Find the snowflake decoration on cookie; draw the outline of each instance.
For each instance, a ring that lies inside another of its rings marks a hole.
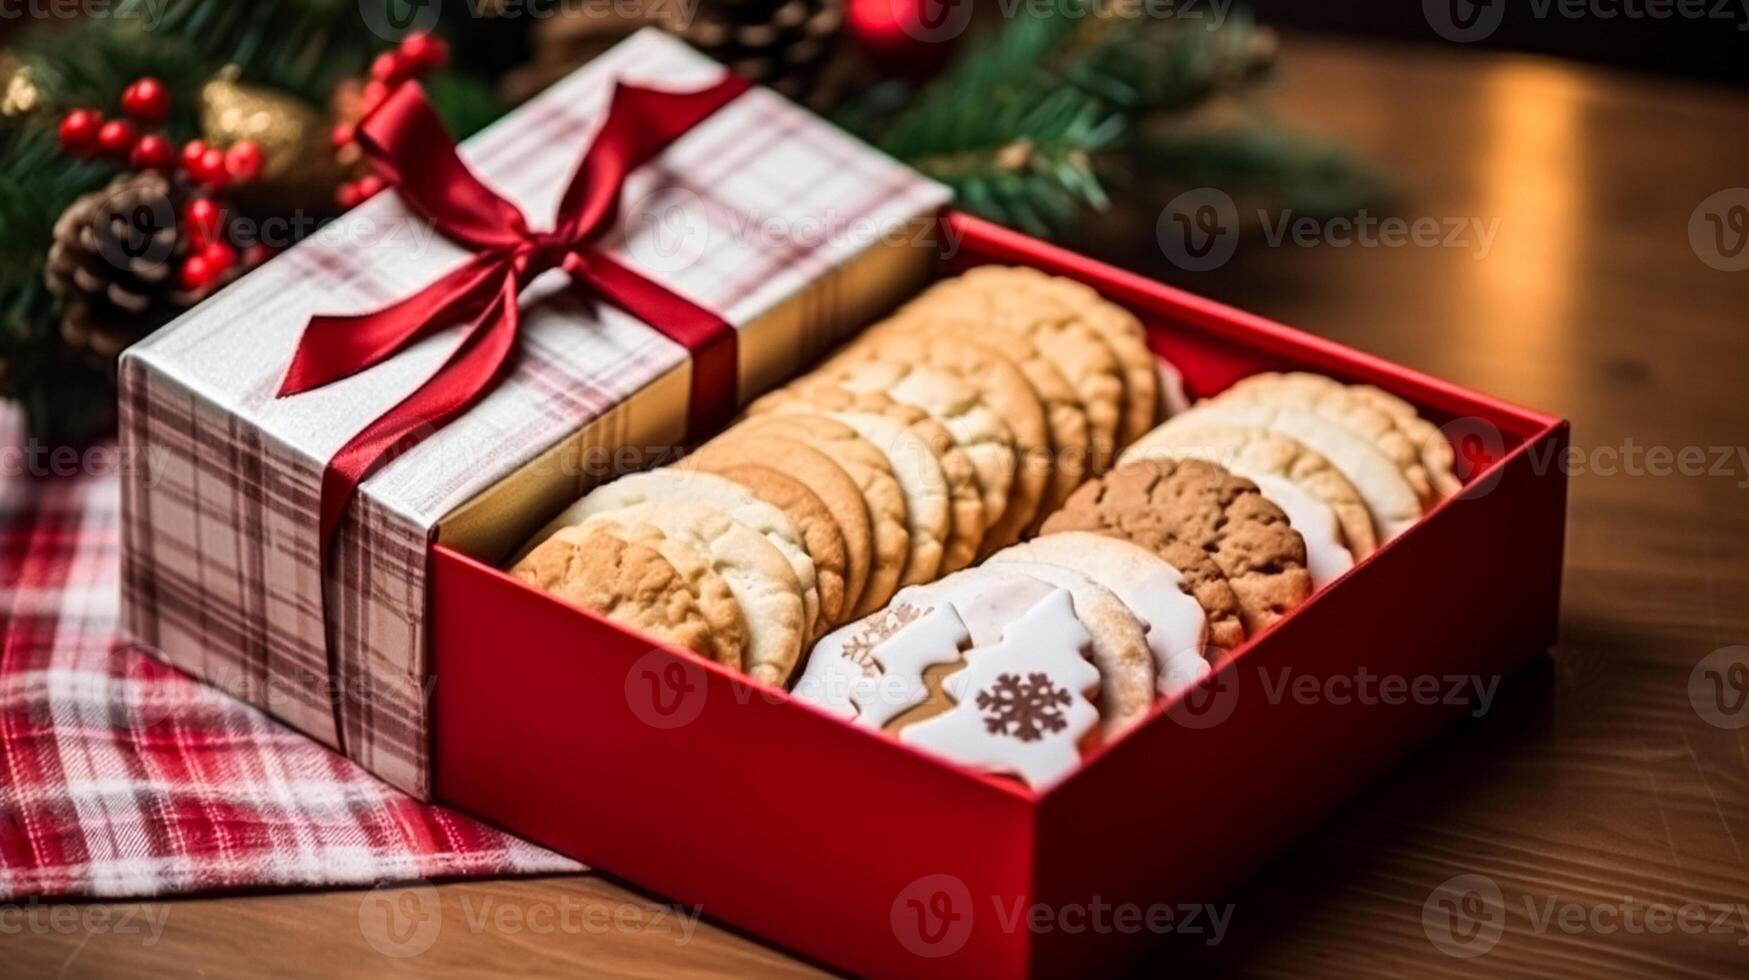
[[[841,651],[841,657],[860,667],[864,674],[872,676],[881,672],[874,656],[874,649],[922,616],[919,607],[906,604],[899,604],[884,611],[876,618],[870,621],[860,632],[845,643]]]
[[[976,702],[978,708],[984,711],[984,723],[987,732],[1017,739],[1023,742],[1037,741],[1047,734],[1061,731],[1068,725],[1063,712],[1073,701],[1073,693],[1056,685],[1044,672],[1032,672],[1024,679],[1012,673],[1005,673],[998,676],[994,685],[977,693]]]

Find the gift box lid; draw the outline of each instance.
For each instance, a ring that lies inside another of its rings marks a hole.
[[[367,312],[412,295],[467,260],[470,254],[386,192],[326,226],[125,353],[122,367],[123,437],[143,461],[124,490],[124,603],[130,630],[169,660],[272,711],[406,790],[427,795],[426,546],[443,516],[640,391],[687,368],[688,351],[636,318],[572,289],[564,271],[548,272],[523,290],[518,348],[501,382],[463,416],[433,432],[364,481],[332,544],[325,578],[317,516],[323,470],[337,450],[430,377],[458,346],[461,328],[441,330],[375,367],[303,394],[279,398],[280,385],[311,315]],[[625,181],[621,219],[596,245],[645,277],[721,316],[746,337],[757,326],[770,337],[740,345],[740,395],[745,399],[789,367],[771,362],[822,347],[845,322],[884,303],[881,276],[849,271],[872,251],[903,254],[898,266],[926,267],[933,252],[909,244],[948,201],[947,191],[769,91],[752,88],[692,128]],[[485,184],[521,209],[534,229],[549,227],[572,173],[595,135],[616,82],[684,90],[717,81],[721,67],[662,33],[646,29],[463,144],[459,156]]]

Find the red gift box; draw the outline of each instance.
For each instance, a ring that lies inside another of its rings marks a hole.
[[[1471,707],[1457,681],[1494,682],[1556,639],[1567,483],[1556,461],[1569,438],[1566,421],[1521,409],[960,215],[951,215],[948,240],[964,239],[949,272],[984,263],[1024,264],[1087,283],[1144,320],[1154,349],[1180,370],[1192,395],[1207,396],[1258,370],[1307,370],[1381,387],[1414,403],[1456,442],[1466,488],[1244,648],[1227,664],[1045,792],[970,772],[847,723],[686,651],[666,646],[545,595],[446,544],[434,549],[433,633],[436,794],[441,800],[807,956],[865,975],[1063,975],[1126,963],[1166,932],[1211,928],[1187,921],[1422,739]]]

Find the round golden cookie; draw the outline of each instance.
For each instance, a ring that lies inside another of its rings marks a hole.
[[[673,500],[641,503],[586,519],[580,528],[588,532],[607,524],[648,524],[658,528],[666,537],[688,544],[724,579],[741,608],[749,639],[743,664],[746,675],[765,683],[784,685],[798,664],[808,627],[800,582],[786,557],[763,534],[708,505]]]
[[[1211,401],[1224,404],[1263,405],[1310,412],[1340,425],[1371,443],[1391,461],[1413,488],[1424,509],[1437,501],[1430,476],[1421,459],[1420,450],[1398,426],[1392,416],[1375,407],[1340,383],[1319,375],[1303,373],[1263,373],[1242,379]]]
[[[800,393],[805,397],[815,388],[849,392],[858,397],[888,397],[902,406],[922,410],[949,433],[955,446],[973,469],[982,512],[979,530],[980,541],[1007,510],[1016,478],[1016,444],[1010,427],[987,405],[980,389],[939,368],[884,361],[839,359],[788,388],[756,400],[749,409],[750,415],[775,410]]]
[[[823,416],[770,414],[745,419],[717,439],[732,440],[741,432],[781,435],[809,444],[837,462],[854,481],[865,502],[872,529],[872,560],[864,590],[852,613],[853,619],[883,607],[898,588],[912,555],[906,498],[886,454],[849,426]]]
[[[1248,634],[1267,628],[1313,593],[1305,545],[1280,508],[1266,499],[1253,484],[1205,461],[1151,458],[1121,466],[1078,491],[1066,506],[1046,522],[1046,534],[1062,531],[1115,531],[1140,544],[1155,548],[1161,539],[1177,539],[1211,555],[1236,594]]]
[[[1041,504],[1049,493],[1052,477],[1052,440],[1044,405],[1015,362],[994,354],[981,345],[950,337],[929,338],[907,335],[881,338],[854,346],[818,372],[824,380],[844,377],[843,367],[865,360],[905,366],[924,366],[941,370],[979,390],[985,404],[1006,423],[1013,437],[1017,460],[1011,494],[1001,516],[986,532],[983,553],[989,553],[1018,540],[1040,512]]]
[[[732,440],[712,439],[678,464],[721,474],[725,469],[755,463],[792,475],[815,493],[831,516],[845,547],[844,592],[843,605],[836,618],[847,619],[864,591],[874,556],[872,523],[865,500],[856,483],[840,464],[805,442],[776,435],[742,432]]]
[[[848,620],[849,607],[845,604],[848,551],[844,535],[820,496],[800,480],[773,467],[760,463],[722,466],[714,472],[745,487],[756,496],[788,514],[802,536],[803,545],[815,562],[820,604],[820,618],[813,639]]]
[[[1338,522],[1344,543],[1357,561],[1376,550],[1378,542],[1371,515],[1357,488],[1329,459],[1294,438],[1260,427],[1194,421],[1159,429],[1145,436],[1120,455],[1120,465],[1157,455],[1199,458],[1221,465],[1249,468],[1284,477],[1330,508]]]
[[[728,584],[693,546],[677,538],[670,538],[659,528],[644,522],[603,520],[592,524],[591,531],[609,534],[623,542],[654,549],[672,566],[693,593],[710,629],[717,662],[738,670],[743,669],[749,640],[748,628],[741,607]]]
[[[1043,517],[1061,505],[1092,473],[1092,446],[1087,418],[1077,393],[1051,359],[1028,335],[1012,332],[996,337],[977,320],[935,319],[931,327],[920,326],[904,331],[912,336],[877,331],[861,343],[876,346],[935,336],[936,330],[948,336],[962,337],[985,352],[986,360],[1001,359],[1014,363],[1044,409],[1051,448],[1046,464],[1047,485],[1038,513],[1025,530],[1034,530]]]
[[[898,314],[872,329],[879,331],[932,330],[940,320],[986,324],[1027,336],[1073,387],[1085,416],[1090,444],[1089,466],[1092,476],[1107,470],[1115,456],[1124,392],[1123,376],[1112,350],[1088,327],[1080,322],[1074,309],[1047,295],[973,288],[956,279],[947,280],[903,308]]]
[[[750,413],[823,411],[831,413],[860,412],[879,415],[902,425],[928,449],[942,470],[949,496],[949,526],[942,550],[939,574],[948,574],[968,566],[974,561],[985,530],[983,496],[976,469],[947,427],[919,406],[899,402],[880,392],[854,392],[834,384],[817,382],[793,385],[762,397],[749,409]]]
[[[1349,390],[1364,401],[1391,416],[1398,426],[1418,448],[1422,462],[1428,473],[1435,495],[1440,499],[1456,495],[1464,486],[1455,473],[1455,450],[1442,431],[1421,416],[1411,404],[1396,396],[1371,385],[1349,385]]]
[[[604,532],[586,532],[573,526],[559,530],[509,570],[513,576],[562,600],[592,612],[614,622],[713,659],[720,659],[719,649],[694,591],[668,561],[652,548],[630,544]]]
[[[1117,445],[1120,449],[1136,440],[1157,424],[1164,414],[1158,361],[1147,345],[1145,331],[1139,320],[1126,309],[1109,302],[1085,284],[1027,267],[991,266],[976,267],[956,279],[960,283],[983,290],[1049,296],[1076,309],[1081,319],[1110,349],[1121,369],[1124,383],[1124,404],[1118,427]]]

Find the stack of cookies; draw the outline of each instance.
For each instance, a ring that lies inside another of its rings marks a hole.
[[[819,369],[750,406],[748,416],[673,467],[625,477],[596,489],[554,520],[512,569],[514,575],[580,605],[778,685],[792,682],[809,646],[836,627],[881,612],[900,589],[934,582],[1036,532],[1085,480],[1108,470],[1122,448],[1149,431],[1163,417],[1160,374],[1137,319],[1082,285],[1023,268],[988,267],[939,283],[889,319],[869,329]]]
[[[595,490],[554,519],[512,574],[580,605],[778,686],[835,715],[973,768],[1045,787],[1072,771],[1087,751],[1141,721],[1161,697],[1175,695],[1458,488],[1450,444],[1408,404],[1379,390],[1308,374],[1257,374],[1161,423],[1171,392],[1135,318],[1081,285],[1023,268],[984,267],[938,284],[803,378],[754,402],[746,417],[673,467],[624,477]]]

